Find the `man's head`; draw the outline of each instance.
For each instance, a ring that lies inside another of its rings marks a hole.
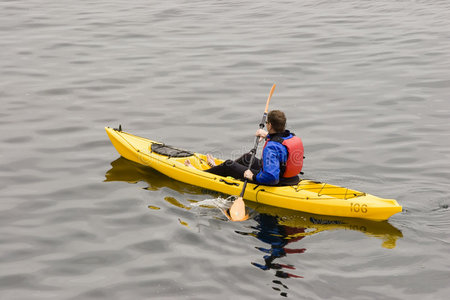
[[[281,133],[285,131],[286,119],[285,115],[282,111],[278,110],[273,110],[268,113],[267,122],[268,124],[269,122],[271,126],[274,131],[278,133]]]

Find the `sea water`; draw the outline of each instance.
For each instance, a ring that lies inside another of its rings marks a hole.
[[[450,2],[425,0],[371,1],[235,1],[119,1],[113,0],[81,1],[17,0],[0,2],[0,299],[297,299],[447,299],[449,294],[450,246],[449,184],[450,176]],[[226,196],[175,181],[149,168],[144,168],[119,157],[102,127],[121,125],[125,131],[198,153],[210,153],[221,159],[234,158],[251,149],[268,94],[273,84],[277,85],[269,108],[286,111],[289,129],[302,138],[305,146],[304,177],[398,200],[405,210],[382,223],[317,216],[260,206],[252,207],[256,212],[247,222],[229,222],[214,204],[212,208],[195,207],[193,203]]]

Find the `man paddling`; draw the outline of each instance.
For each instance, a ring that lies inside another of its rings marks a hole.
[[[289,131],[285,129],[286,121],[285,115],[282,111],[276,110],[271,110],[267,116],[266,126],[268,131],[261,129],[257,129],[256,136],[266,140],[262,154],[262,159],[254,159],[249,171],[248,169],[251,153],[245,154],[235,161],[231,160],[227,160],[222,164],[215,166],[213,157],[208,156],[208,162],[212,167],[205,172],[207,172],[226,177],[229,176],[239,179],[247,179],[255,183],[265,185],[296,185],[300,180],[299,175],[302,169],[304,149],[301,139]]]

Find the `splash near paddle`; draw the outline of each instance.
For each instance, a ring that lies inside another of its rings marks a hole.
[[[231,205],[233,204],[236,199],[236,196],[230,196],[226,198],[223,198],[219,196],[219,197],[211,199],[206,199],[198,202],[192,203],[191,204],[192,207],[199,208],[206,208],[210,209],[213,208],[217,208],[219,212],[225,216],[228,220],[232,220],[230,209]],[[248,219],[249,215],[247,213],[244,217]],[[240,218],[239,217],[239,216],[234,215],[234,219]]]
[[[245,179],[242,190],[240,195],[234,202],[230,208],[229,211],[230,214],[229,217],[231,221],[243,221],[248,219],[248,215],[246,212],[245,204],[243,200],[245,190],[249,179]],[[276,86],[277,85],[273,84],[268,97],[262,119],[260,125],[259,123],[259,128],[262,129],[264,128],[268,113],[268,109],[270,101]],[[250,170],[255,157],[258,145],[259,145],[260,137],[256,137],[254,146],[251,152],[251,158],[249,163],[248,170]]]

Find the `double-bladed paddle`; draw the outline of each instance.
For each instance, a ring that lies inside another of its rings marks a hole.
[[[248,181],[247,177],[244,181],[243,187],[240,195],[233,203],[229,210],[229,216],[232,221],[243,221],[248,219],[248,214],[246,214],[245,204],[243,198]],[[269,96],[267,100],[265,110],[260,124],[259,125],[260,129],[264,128],[266,122],[268,111],[269,103],[273,93],[276,85],[274,83],[271,89]],[[255,143],[253,148],[251,151],[251,156],[249,165],[247,170],[250,170],[256,154],[258,145],[261,137],[256,136]]]

